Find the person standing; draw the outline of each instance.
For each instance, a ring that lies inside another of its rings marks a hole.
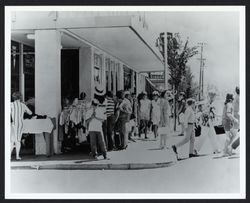
[[[167,136],[169,134],[170,130],[169,115],[170,117],[170,108],[168,100],[170,98],[168,97],[169,91],[165,91],[161,93],[160,104],[160,120],[159,124],[158,133],[160,136],[160,148],[162,149],[166,148]]]
[[[91,107],[88,110],[86,114],[86,121],[88,128],[89,133],[91,150],[92,156],[96,159],[98,154],[97,151],[97,142],[102,154],[105,160],[106,158],[107,160],[107,152],[103,133],[102,124],[105,119],[105,112],[104,108],[100,107],[100,103],[97,99],[93,99]]]
[[[123,99],[119,106],[119,113],[117,122],[118,124],[118,129],[120,136],[121,144],[120,148],[122,149],[126,149],[128,145],[128,133],[129,133],[127,128],[127,124],[130,120],[130,118],[132,111],[132,107],[130,102],[129,99],[130,92],[129,91],[125,91],[123,94],[124,96],[122,97]]]
[[[240,122],[239,105],[239,99],[240,91],[239,87],[236,87],[235,91],[236,95],[235,93],[235,98],[233,104],[234,112],[234,116],[238,121],[239,122],[234,124],[234,127],[238,133],[240,129]],[[238,135],[238,137],[232,144],[229,148],[229,149],[230,152],[231,154],[233,149],[237,149],[240,143],[240,138]]]
[[[139,137],[141,137],[141,133],[144,132],[145,136],[145,139],[148,139],[147,134],[148,127],[148,123],[150,118],[150,111],[151,101],[147,98],[147,94],[145,93],[142,94],[142,99],[140,101],[140,122],[139,133]]]
[[[183,136],[184,134],[184,115],[186,107],[185,94],[184,92],[180,92],[179,98],[178,101],[178,111],[177,116],[178,114],[178,120],[181,127],[181,134],[180,132],[179,136]]]
[[[185,111],[184,118],[184,120],[185,138],[175,145],[172,146],[172,148],[175,153],[177,157],[178,160],[178,148],[190,141],[189,150],[189,158],[199,156],[194,153],[195,132],[194,134],[195,113],[194,111],[195,105],[195,100],[191,98],[190,97],[187,101],[187,107]]]
[[[115,110],[115,103],[113,97],[113,93],[110,91],[108,91],[106,95],[107,102],[106,105],[107,124],[107,135],[108,147],[107,145],[108,150],[111,150],[116,149],[114,139],[114,134],[115,116],[114,112]]]
[[[151,108],[150,119],[152,121],[153,125],[153,130],[155,138],[159,137],[158,136],[158,127],[160,122],[161,110],[159,95],[158,91],[154,91],[153,94],[153,99],[151,104]]]
[[[21,144],[21,140],[23,132],[23,119],[24,113],[26,113],[30,115],[32,115],[32,111],[23,103],[22,102],[22,97],[21,93],[17,92],[14,92],[12,96],[13,100],[13,102],[11,102],[11,151],[12,153],[14,147],[16,150],[16,160],[21,160],[20,154]]]
[[[226,156],[231,155],[231,145],[235,137],[236,137],[237,131],[238,130],[233,127],[238,123],[238,118],[237,120],[234,116],[233,99],[233,95],[231,94],[227,94],[226,96],[226,100],[224,104],[222,119],[222,124],[224,127],[226,134],[226,139],[224,148],[223,152],[225,157]]]

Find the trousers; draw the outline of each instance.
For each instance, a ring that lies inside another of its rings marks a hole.
[[[194,152],[194,147],[195,137],[194,126],[192,125],[188,125],[188,126],[185,131],[185,135],[184,139],[180,141],[180,142],[175,145],[177,148],[184,145],[185,144],[190,141],[189,152],[189,154],[193,154]]]
[[[102,156],[106,156],[107,152],[105,144],[104,138],[101,132],[95,131],[90,131],[89,133],[91,149],[92,155],[95,156],[97,155],[97,144],[99,145],[101,152],[104,155]]]

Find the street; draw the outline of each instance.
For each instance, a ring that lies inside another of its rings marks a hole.
[[[221,154],[215,155],[209,154],[210,148],[208,140],[204,146],[200,157],[188,159],[186,157],[186,153],[188,149],[188,145],[186,145],[180,150],[180,154],[183,159],[168,167],[155,169],[129,170],[11,170],[11,192],[16,193],[238,193],[240,189],[240,172],[239,155],[237,151],[232,157],[225,157],[221,158]],[[182,138],[175,136],[171,139],[171,144]],[[219,138],[219,142],[224,143],[222,134]]]

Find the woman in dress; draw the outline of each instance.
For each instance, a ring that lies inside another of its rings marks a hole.
[[[170,112],[170,108],[168,100],[168,97],[169,91],[166,91],[162,92],[160,100],[160,117],[159,128],[158,132],[160,136],[160,148],[162,149],[166,148],[166,144],[167,136],[168,135],[170,131],[169,118]]]
[[[226,96],[226,100],[224,104],[222,119],[222,124],[224,127],[226,134],[226,139],[224,148],[223,152],[225,157],[226,156],[231,155],[231,151],[230,147],[233,141],[237,134],[237,129],[234,128],[234,125],[238,123],[238,119],[235,118],[233,112],[234,114],[233,101],[233,95],[231,94],[227,94]]]
[[[158,136],[158,128],[160,121],[161,109],[159,95],[158,91],[154,91],[153,94],[153,99],[151,103],[151,107],[150,120],[152,121],[153,125],[153,130],[155,138],[159,137]]]

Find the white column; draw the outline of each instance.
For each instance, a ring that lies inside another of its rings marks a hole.
[[[35,108],[37,114],[46,115],[50,117],[56,117],[58,122],[58,117],[61,110],[61,35],[59,31],[55,30],[36,30],[35,33],[35,90]],[[36,135],[36,154],[46,154],[46,147],[44,139],[42,135]],[[54,153],[60,153],[58,138],[58,125],[55,131],[54,129],[53,140]]]

